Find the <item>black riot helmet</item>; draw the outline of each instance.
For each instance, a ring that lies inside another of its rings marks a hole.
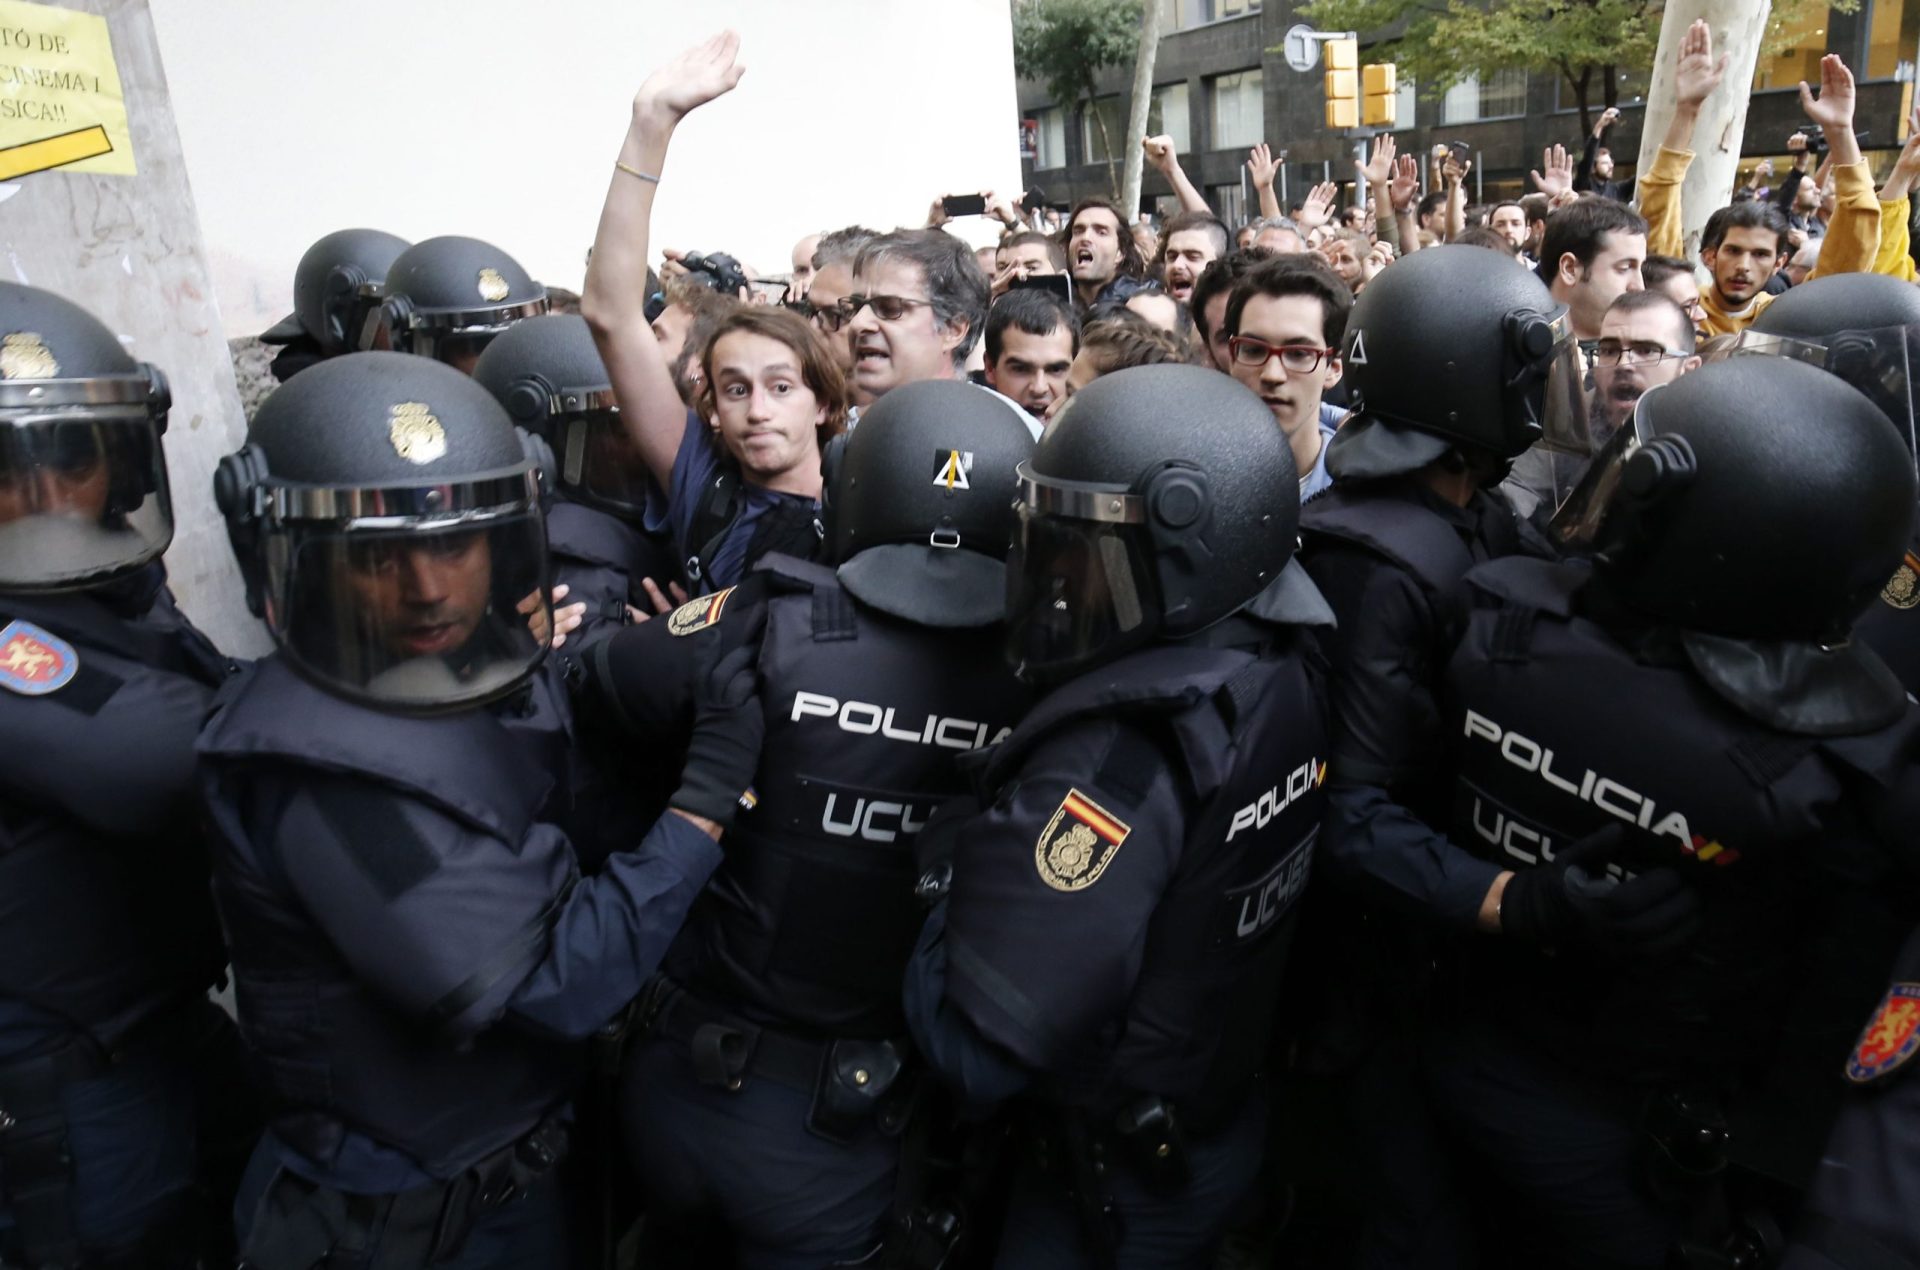
[[[959,381],[919,381],[891,390],[862,414],[857,428],[832,447],[824,480],[826,550],[848,592],[870,606],[930,627],[973,627],[993,624],[1004,619],[1005,561],[1015,529],[1016,468],[1034,452],[1033,438],[1022,414],[1000,395]]]
[[[1909,454],[1884,415],[1860,393],[1809,366],[1781,357],[1735,357],[1703,368],[1644,394],[1632,424],[1637,443],[1626,452],[1593,543],[1597,567],[1629,607],[1687,629],[1739,640],[1839,643],[1902,559],[1914,509],[1915,479]]]
[[[408,711],[454,709],[498,697],[524,680],[545,654],[551,627],[538,477],[545,445],[517,430],[492,396],[461,373],[424,358],[372,351],[328,360],[293,378],[267,398],[254,418],[245,448],[221,461],[214,490],[247,583],[248,600],[293,668],[330,691],[380,707]]]
[[[1099,378],[1068,400],[1019,471],[1018,531],[1007,571],[1008,658],[1025,678],[1064,679],[1155,640],[1180,640],[1243,608],[1278,580],[1293,556],[1299,515],[1297,472],[1291,449],[1264,404],[1229,376],[1183,364],[1129,368]]]
[[[1452,451],[1508,462],[1544,436],[1559,400],[1584,419],[1580,359],[1566,311],[1535,276],[1523,269],[1495,267],[1480,248],[1448,244],[1410,255],[1370,282],[1355,301],[1343,342],[1345,374],[1354,413],[1330,444],[1327,467],[1336,480],[1375,479],[1414,471]]]
[[[568,498],[638,521],[648,501],[649,472],[622,424],[607,372],[586,321],[578,315],[550,314],[516,323],[489,343],[472,370],[473,378],[503,405],[516,424],[544,440],[555,454],[557,486]]]
[[[1920,287],[1882,273],[1849,273],[1810,279],[1779,296],[1740,337],[1732,351],[1735,356],[1763,353],[1788,356],[1820,366],[1860,390],[1885,412],[1913,451],[1920,422],[1916,417],[1914,371],[1920,356]]]
[[[379,301],[362,325],[357,347],[373,349],[384,330],[389,349],[431,357],[467,370],[487,342],[519,320],[546,313],[550,304],[545,290],[507,253],[478,239],[444,235],[422,241],[405,250],[390,264],[384,284],[367,292]]]
[[[82,589],[138,569],[160,555],[172,540],[173,518],[162,441],[171,402],[165,377],[156,367],[133,360],[112,331],[81,307],[51,292],[12,283],[0,283],[0,591],[61,591]]]
[[[373,293],[384,281],[391,264],[412,245],[398,236],[372,229],[360,228],[336,231],[318,239],[303,255],[294,274],[294,313],[259,337],[269,344],[289,344],[304,338],[316,344],[321,357],[338,356],[353,349]]]

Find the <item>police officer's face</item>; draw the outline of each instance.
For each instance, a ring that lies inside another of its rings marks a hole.
[[[485,532],[445,533],[420,540],[393,539],[349,544],[345,578],[365,627],[393,654],[409,658],[453,653],[472,637],[488,608],[492,571],[491,547]]]
[[[1603,321],[1598,349],[1608,354],[1623,353],[1616,364],[1608,364],[1612,357],[1596,355],[1592,366],[1597,401],[1609,429],[1617,429],[1630,418],[1639,399],[1650,388],[1669,383],[1700,364],[1698,356],[1679,356],[1684,334],[1679,317],[1662,310],[1611,311]]]
[[[1182,230],[1168,236],[1165,261],[1165,279],[1168,290],[1174,298],[1183,302],[1189,301],[1194,284],[1207,265],[1217,258],[1212,232],[1206,230]]]
[[[1091,207],[1082,210],[1075,218],[1070,229],[1068,251],[1069,271],[1076,283],[1092,286],[1104,285],[1116,276],[1122,254],[1119,235],[1126,231],[1107,208]]]
[[[876,397],[903,383],[955,377],[952,351],[966,337],[966,325],[948,326],[937,322],[921,268],[909,261],[882,258],[854,277],[854,294],[908,302],[891,318],[883,318],[874,304],[865,305],[848,320],[847,331],[853,358],[853,378],[857,387]]]
[[[104,519],[110,493],[110,470],[97,438],[90,431],[69,426],[61,429],[53,444],[39,448],[31,464],[0,466],[0,524],[34,515],[62,516],[95,524]]]
[[[812,487],[818,487],[819,455],[816,428],[825,421],[825,408],[804,381],[799,354],[782,341],[753,332],[732,331],[716,339],[711,356],[715,420],[722,442],[752,482],[777,489],[795,483],[794,492],[803,492],[810,473]]]
[[[1323,358],[1314,371],[1299,375],[1286,370],[1283,357],[1274,355],[1258,366],[1243,365],[1238,359],[1229,359],[1230,373],[1266,404],[1284,433],[1290,440],[1305,429],[1318,427],[1319,409],[1324,391],[1340,378],[1341,366],[1338,358]],[[1317,297],[1298,295],[1251,295],[1243,307],[1238,335],[1262,341],[1273,349],[1295,346],[1326,347],[1324,305]]]
[[[1001,338],[1001,356],[986,367],[987,381],[993,388],[1016,401],[1036,418],[1048,418],[1065,396],[1065,380],[1075,357],[1071,330],[1063,324],[1042,335],[1035,335],[1010,325]]]

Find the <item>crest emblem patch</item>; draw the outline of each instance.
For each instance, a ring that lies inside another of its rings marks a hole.
[[[510,293],[509,285],[500,272],[494,268],[488,267],[479,271],[477,282],[478,293],[482,299],[490,303],[495,303],[505,300]]]
[[[0,342],[0,379],[9,380],[57,378],[61,372],[57,361],[38,333],[30,332],[9,333]]]
[[[425,403],[405,402],[393,405],[390,409],[389,438],[397,454],[412,463],[424,465],[446,455],[447,441],[443,426]]]
[[[1892,607],[1903,610],[1913,609],[1920,601],[1920,559],[1908,551],[1903,561],[1881,592],[1882,601]]]
[[[668,616],[667,621],[669,634],[676,637],[688,635],[711,626],[719,621],[729,598],[735,588],[730,587],[713,594],[693,599],[673,610]]]
[[[1920,983],[1902,982],[1892,986],[1867,1024],[1847,1062],[1845,1073],[1849,1081],[1862,1084],[1874,1081],[1901,1067],[1920,1050]]]
[[[0,630],[0,687],[21,695],[40,696],[55,692],[71,681],[79,666],[79,659],[72,645],[40,627],[26,621],[14,620]]]
[[[1131,827],[1076,790],[1071,788],[1048,822],[1035,846],[1035,866],[1044,884],[1058,891],[1071,892],[1086,889],[1100,878],[1131,831]]]

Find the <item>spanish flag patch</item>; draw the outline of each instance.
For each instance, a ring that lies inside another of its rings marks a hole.
[[[717,592],[691,600],[672,611],[667,620],[669,634],[676,637],[688,635],[711,626],[720,620],[728,599],[735,589],[730,587]]]
[[[1088,888],[1100,878],[1132,829],[1076,789],[1071,789],[1053,814],[1035,846],[1035,861],[1038,874],[1047,886],[1066,893]]]

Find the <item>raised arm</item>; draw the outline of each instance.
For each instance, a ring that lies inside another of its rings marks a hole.
[[[580,304],[607,367],[624,424],[648,468],[662,488],[670,488],[674,461],[685,430],[686,412],[645,313],[650,216],[669,142],[680,120],[693,109],[733,89],[745,69],[737,60],[739,37],[729,30],[713,37],[652,73],[634,97],[631,122],[608,187]]]
[[[1872,271],[1880,248],[1880,205],[1854,132],[1855,86],[1851,72],[1837,55],[1827,54],[1822,60],[1820,89],[1817,99],[1805,81],[1799,85],[1802,107],[1810,120],[1820,125],[1828,144],[1829,157],[1838,200],[1813,276]]]
[[[1210,212],[1204,197],[1189,179],[1180,163],[1171,136],[1159,135],[1143,139],[1142,144],[1146,159],[1169,183],[1180,202],[1183,211],[1196,212]]]
[[[1256,190],[1260,217],[1265,218],[1279,218],[1283,213],[1274,188],[1279,165],[1273,158],[1268,143],[1262,142],[1252,148],[1246,166],[1251,182]]]

